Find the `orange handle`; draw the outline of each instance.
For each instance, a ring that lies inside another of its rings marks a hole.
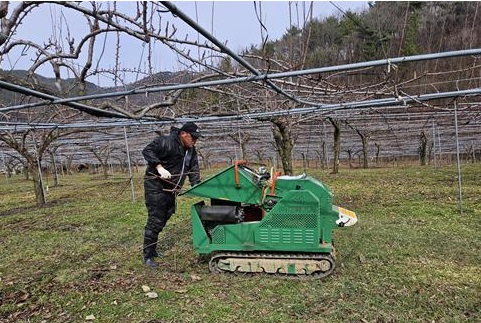
[[[240,185],[238,170],[238,165],[246,165],[247,162],[244,160],[236,160],[234,163],[234,167],[235,185],[237,189],[238,187],[239,189]]]
[[[275,172],[273,175],[272,182],[271,186],[270,195],[274,195],[275,193],[275,188],[277,177],[282,173],[278,172]]]

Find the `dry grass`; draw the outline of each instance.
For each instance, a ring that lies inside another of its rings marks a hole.
[[[30,183],[19,177],[0,179],[0,244],[0,279],[1,289],[0,322],[82,322],[93,315],[97,322],[481,322],[481,164],[463,165],[463,215],[459,217],[456,170],[454,166],[438,169],[417,167],[345,170],[336,175],[310,169],[309,174],[322,180],[333,190],[336,203],[356,211],[361,219],[357,226],[335,230],[338,269],[333,275],[321,281],[297,281],[258,276],[210,275],[206,264],[200,261],[191,249],[189,207],[197,199],[180,197],[177,212],[160,238],[165,252],[161,270],[155,271],[143,267],[141,263],[141,244],[145,218],[140,175],[136,182],[137,202],[132,202],[129,188],[125,189],[126,181],[118,179],[101,180],[85,174],[62,178],[60,187],[51,187],[48,193],[49,206],[35,208]],[[158,294],[157,298],[149,299],[141,288],[145,285]]]

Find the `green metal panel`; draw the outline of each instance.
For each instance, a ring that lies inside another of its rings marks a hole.
[[[297,190],[306,190],[312,193],[318,198],[320,207],[319,212],[316,217],[319,222],[319,238],[322,243],[332,243],[332,232],[336,225],[335,221],[338,219],[338,212],[333,212],[332,203],[332,193],[330,189],[321,182],[310,176],[304,175],[302,176],[290,176],[281,177],[277,180],[275,194],[278,195],[284,195]]]
[[[316,237],[319,237],[315,230],[309,229],[280,228],[260,227],[258,234],[258,239],[257,239],[259,243],[278,244],[297,244],[295,245],[313,244],[317,243]]]
[[[265,244],[275,246],[281,250],[289,250],[292,248],[299,250],[317,248],[320,238],[319,236],[320,232],[319,228],[320,224],[319,217],[320,207],[318,198],[309,191],[302,190],[294,190],[288,192],[272,209],[261,222],[255,239],[261,244]]]
[[[226,242],[226,234],[225,225],[220,225],[215,228],[212,233],[212,243],[215,244],[225,244]]]
[[[231,251],[245,251],[262,250],[262,248],[255,244],[254,237],[258,227],[258,222],[243,222],[245,223],[220,225],[216,226],[212,233],[212,243],[210,246],[210,251],[228,250]]]
[[[204,201],[196,204],[191,207],[192,232],[193,245],[195,250],[199,253],[206,253],[210,252],[210,244],[211,242],[208,236],[200,219],[199,215],[197,211],[197,206],[204,205]]]
[[[252,250],[254,246],[254,233],[257,228],[257,223],[251,223],[245,222],[247,223],[242,223],[230,225],[225,225],[224,228],[225,230],[226,244],[238,244],[242,250]]]
[[[279,177],[276,182],[275,195],[283,196],[290,191],[295,190],[305,190],[309,191],[315,195],[319,199],[320,203],[321,213],[327,213],[331,212],[332,198],[332,193],[330,189],[321,182],[310,176],[304,175],[302,176],[285,176]]]
[[[252,174],[247,170],[240,166],[237,169],[238,186],[236,183],[236,166],[231,166],[182,193],[202,197],[225,200],[236,202],[240,202],[248,204],[259,204],[262,198],[260,189],[254,179]]]

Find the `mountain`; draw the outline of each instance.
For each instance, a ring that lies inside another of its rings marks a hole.
[[[77,79],[74,78],[62,79],[58,85],[56,79],[51,77],[47,77],[37,74],[30,75],[28,71],[22,70],[4,70],[0,69],[0,81],[38,91],[47,94],[63,98],[83,95]],[[85,82],[85,91],[84,95],[89,95],[105,93],[112,93],[146,87],[186,83],[192,80],[195,75],[187,72],[170,72],[166,71],[157,73],[146,77],[136,82],[116,87],[101,87],[91,82]],[[23,100],[13,91],[7,90],[0,85],[0,104],[4,106],[8,106],[20,104],[19,100]]]

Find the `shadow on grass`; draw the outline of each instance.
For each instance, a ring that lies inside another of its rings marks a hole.
[[[19,214],[24,214],[30,211],[35,210],[39,208],[46,208],[53,207],[61,205],[66,204],[72,201],[74,199],[68,198],[64,199],[62,199],[50,201],[45,204],[41,206],[35,204],[18,207],[3,211],[0,212],[0,217],[4,217],[11,216]]]

